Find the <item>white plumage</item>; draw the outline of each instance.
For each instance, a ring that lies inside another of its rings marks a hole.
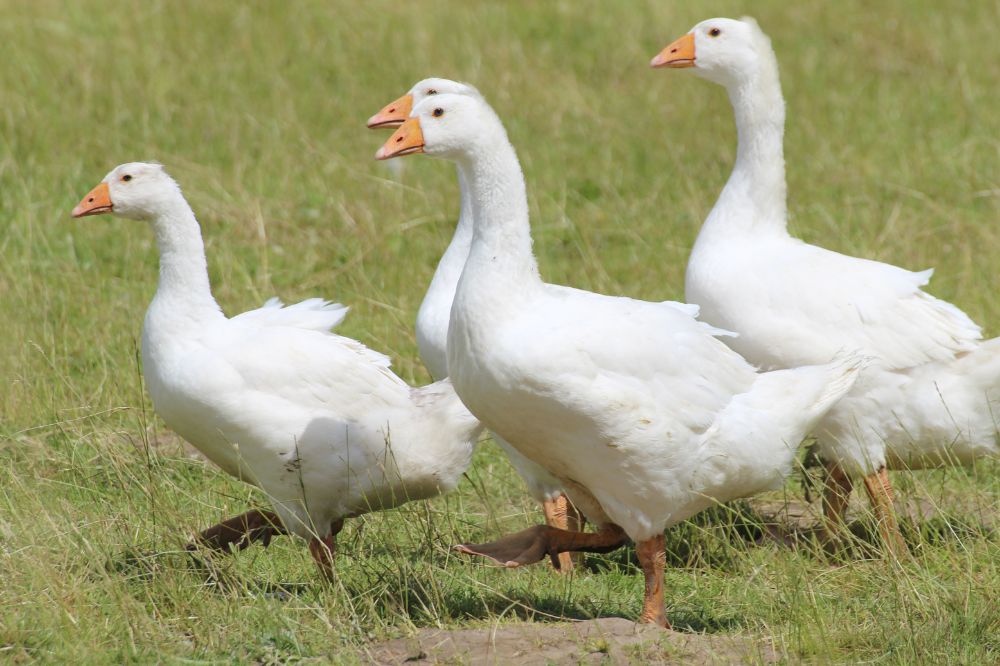
[[[391,371],[388,357],[329,330],[343,320],[348,308],[316,298],[288,306],[273,298],[261,308],[227,319],[211,295],[199,225],[177,186],[159,165],[136,163],[118,166],[102,182],[114,213],[150,222],[156,234],[161,257],[159,286],[145,317],[142,341],[144,378],[156,411],[169,426],[227,472],[261,488],[271,501],[285,529],[306,538],[335,536],[340,519],[435,495],[453,488],[468,465],[481,425],[463,406],[448,381],[412,389]]]
[[[447,336],[454,294],[471,246],[473,230],[473,212],[462,172],[458,169],[457,176],[460,193],[460,211],[455,231],[435,270],[431,283],[422,301],[417,314],[415,332],[420,357],[433,377],[438,380],[448,377],[447,354]],[[417,83],[403,97],[389,104],[369,120],[369,127],[395,127],[402,123],[413,106],[432,96],[440,94],[459,94],[481,98],[480,93],[471,85],[441,78],[428,78]],[[565,508],[556,506],[563,492],[558,481],[544,469],[527,458],[494,433],[494,440],[507,455],[512,465],[525,482],[530,495],[545,508],[547,521],[565,520],[564,516],[553,516],[553,511],[560,512]],[[570,564],[569,560],[564,558],[564,567]]]
[[[788,235],[783,149],[784,109],[776,59],[769,40],[753,20],[710,19],[698,25],[655,57],[654,66],[684,67],[727,88],[735,114],[739,140],[733,173],[705,222],[691,254],[686,277],[686,298],[700,305],[705,320],[739,333],[727,343],[763,369],[783,368],[819,362],[841,349],[857,349],[873,361],[847,397],[834,407],[817,428],[819,450],[825,461],[851,476],[881,475],[885,486],[884,467],[917,467],[969,461],[978,456],[997,452],[995,412],[1000,405],[1000,341],[981,342],[981,330],[962,310],[923,291],[933,271],[913,272],[884,263],[848,256],[805,243]]]
[[[448,335],[448,367],[459,396],[475,415],[523,454],[558,478],[576,505],[604,531],[615,524],[639,544],[649,586],[662,576],[662,542],[662,530],[711,505],[774,487],[789,470],[799,441],[823,413],[852,385],[860,362],[852,356],[833,363],[758,375],[752,366],[715,337],[720,331],[694,319],[692,306],[611,297],[542,283],[532,252],[525,188],[518,160],[500,121],[483,100],[469,96],[443,95],[423,101],[379,153],[380,158],[415,149],[454,160],[462,171],[473,205],[474,232],[471,250],[456,291]],[[647,587],[646,621],[665,622],[661,595]],[[551,541],[532,551],[538,558],[553,548]],[[510,565],[530,561],[491,554]],[[466,551],[490,554],[490,548],[465,547]],[[648,559],[643,542],[655,544]]]

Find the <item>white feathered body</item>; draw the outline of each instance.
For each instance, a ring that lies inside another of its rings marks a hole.
[[[160,251],[160,279],[144,321],[142,343],[144,378],[155,409],[167,425],[227,472],[259,487],[267,494],[288,530],[303,536],[328,534],[332,521],[438,494],[454,487],[469,463],[481,426],[462,404],[448,381],[412,389],[389,369],[389,359],[357,342],[330,332],[346,315],[345,307],[314,298],[285,308],[275,299],[258,309],[227,319],[212,296],[200,227],[178,186],[158,165],[130,164],[118,168],[105,179],[113,193],[116,210],[145,206]],[[138,175],[127,185],[118,174],[123,169]]]
[[[851,355],[827,364],[759,375],[751,365],[716,337],[730,334],[696,320],[696,307],[675,303],[653,303],[548,285],[541,281],[532,251],[525,184],[516,155],[499,120],[486,104],[475,106],[476,124],[467,134],[468,147],[458,158],[472,198],[476,221],[472,246],[456,292],[448,334],[448,368],[456,390],[471,412],[523,454],[559,479],[574,504],[596,525],[618,524],[633,540],[642,541],[711,505],[773,488],[790,471],[796,450],[806,432],[852,386],[862,361]]]
[[[388,358],[350,339],[328,332],[346,313],[346,307],[314,300],[283,308],[277,302],[230,319],[220,316],[210,323],[189,323],[178,319],[174,309],[154,301],[147,314],[143,338],[145,380],[157,413],[174,430],[227,472],[261,488],[272,501],[287,528],[305,537],[313,530],[323,534],[332,521],[434,496],[453,488],[469,464],[479,425],[463,406],[447,381],[414,390],[390,371]]]
[[[930,277],[930,271],[914,273],[894,266],[833,253],[786,236],[748,239],[734,233],[727,241],[698,242],[688,265],[686,297],[700,304],[705,320],[740,332],[727,343],[766,370],[817,362],[842,349],[858,350],[874,359],[854,388],[822,421],[816,432],[822,457],[841,463],[851,474],[869,474],[881,467],[910,468],[967,463],[980,456],[996,452],[996,411],[1000,406],[1000,341],[980,342],[980,328],[959,309],[920,290]]]
[[[596,524],[617,523],[635,540],[645,539],[715,503],[750,495],[777,486],[790,470],[799,441],[824,411],[852,385],[858,365],[856,360],[761,375],[714,336],[723,333],[693,319],[690,306],[643,302],[542,285],[515,289],[489,261],[473,263],[471,256],[455,301],[449,341],[449,366],[456,388],[471,411],[525,455],[560,479],[574,503]]]
[[[821,456],[842,464],[851,475],[868,475],[882,467],[919,467],[947,462],[967,462],[988,452],[997,452],[995,415],[1000,407],[1000,342],[981,343],[981,330],[962,310],[923,291],[932,271],[914,272],[884,263],[844,255],[802,242],[788,235],[783,147],[784,108],[776,60],[769,41],[752,20],[725,23],[729,35],[746,32],[755,51],[754,66],[723,76],[718,70],[705,76],[726,85],[735,112],[739,143],[733,173],[703,226],[689,260],[686,277],[686,299],[699,305],[704,321],[739,333],[726,343],[762,369],[786,368],[822,362],[841,350],[857,351],[873,360],[851,392],[823,419],[816,431]],[[715,44],[706,41],[706,56],[710,61]]]

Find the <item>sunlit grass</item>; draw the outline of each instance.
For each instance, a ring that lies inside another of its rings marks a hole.
[[[505,572],[457,558],[447,546],[534,523],[537,512],[496,447],[485,445],[456,494],[349,522],[340,540],[338,582],[322,584],[302,543],[286,539],[214,562],[212,577],[195,568],[180,548],[192,531],[263,501],[259,495],[190,455],[153,415],[142,387],[136,354],[142,315],[156,285],[156,253],[148,228],[104,217],[70,222],[67,212],[113,165],[136,158],[161,160],[182,184],[202,223],[216,298],[232,314],[279,294],[286,302],[319,294],[353,306],[341,330],[392,356],[397,372],[415,384],[427,381],[412,337],[414,313],[455,222],[457,191],[451,166],[419,157],[406,160],[399,175],[371,159],[385,135],[363,129],[366,117],[425,75],[449,76],[476,83],[504,119],[528,177],[536,252],[548,281],[651,299],[680,298],[686,254],[730,167],[736,146],[731,114],[722,90],[683,73],[648,70],[654,52],[704,17],[747,13],[744,2],[260,3],[86,2],[4,3],[0,25],[0,323],[0,656],[51,661],[254,660],[265,663],[308,657],[361,661],[368,642],[420,628],[637,614],[642,585],[631,550],[596,559],[570,579],[541,566]],[[1000,333],[1000,95],[997,88],[1000,10],[994,3],[754,3],[752,10],[777,47],[788,108],[787,157],[793,231],[828,247],[917,269],[937,267],[931,291],[958,304],[994,335]],[[903,501],[922,498],[939,509],[930,520],[904,523],[916,560],[901,566],[872,557],[864,518],[846,552],[830,559],[807,538],[793,549],[763,539],[763,518],[748,505],[722,508],[670,531],[667,610],[676,628],[757,638],[791,660],[899,663],[986,663],[1000,659],[999,546],[993,530],[1000,487],[995,462],[974,467],[895,476]],[[802,497],[797,478],[776,499]]]

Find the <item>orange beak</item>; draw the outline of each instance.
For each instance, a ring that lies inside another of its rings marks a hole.
[[[694,67],[696,58],[695,47],[695,38],[693,33],[688,33],[667,46],[656,56],[652,60],[650,64],[653,68],[669,67],[670,68],[683,68]]]
[[[409,116],[413,106],[413,96],[410,94],[406,94],[383,108],[369,119],[366,126],[371,129],[382,128],[392,128],[400,126]]]
[[[86,195],[72,211],[72,217],[77,218],[93,215],[97,215],[113,211],[113,204],[111,200],[109,188],[107,183],[101,182]]]
[[[393,134],[378,151],[374,157],[378,160],[383,160],[395,157],[419,153],[423,153],[424,141],[420,124],[419,118],[408,118]]]

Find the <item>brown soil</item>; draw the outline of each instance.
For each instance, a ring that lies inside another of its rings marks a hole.
[[[949,517],[959,517],[991,528],[997,526],[1000,516],[994,503],[981,497],[954,495],[936,498],[920,495],[896,500],[895,507],[901,520],[922,523],[935,519]],[[783,500],[753,500],[750,505],[765,518],[790,530],[805,531],[818,528],[821,523],[821,507],[818,501],[811,503],[796,499]],[[864,493],[854,492],[851,498],[847,515],[848,522],[853,522],[872,510]]]
[[[371,644],[366,657],[376,664],[467,664],[471,666],[501,664],[535,665],[554,664],[740,664],[750,662],[776,662],[776,656],[768,647],[745,637],[692,634],[665,630],[649,625],[639,625],[622,618],[605,618],[571,623],[513,623],[478,629],[443,630],[439,629],[420,629],[413,636]]]

